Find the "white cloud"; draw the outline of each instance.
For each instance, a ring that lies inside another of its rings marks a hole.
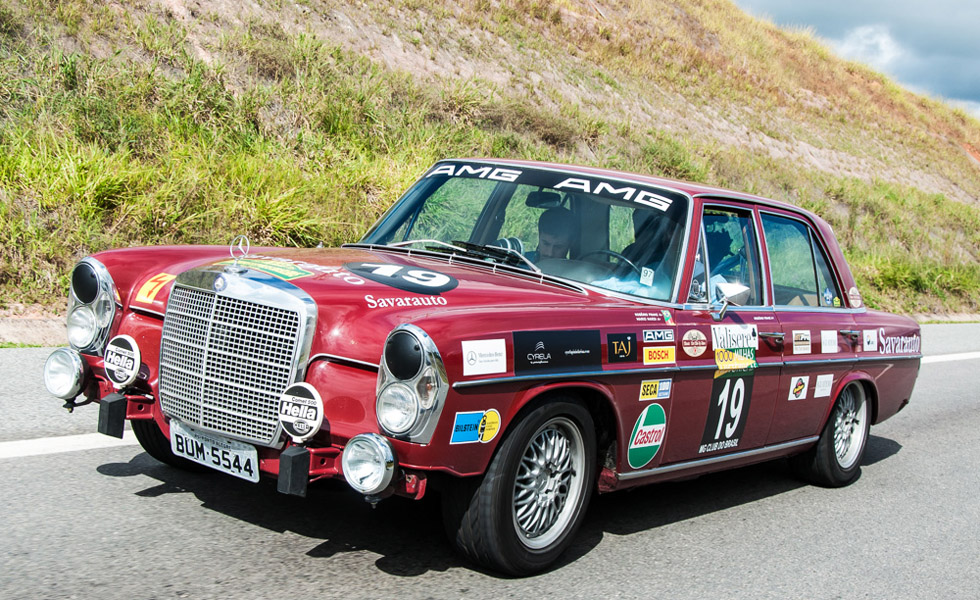
[[[888,72],[908,54],[891,34],[887,26],[879,24],[856,27],[847,31],[843,39],[830,41],[837,53],[847,59],[865,63],[876,69]]]

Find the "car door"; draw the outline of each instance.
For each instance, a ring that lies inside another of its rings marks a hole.
[[[681,462],[741,451],[762,446],[767,438],[780,374],[781,348],[770,340],[779,335],[778,322],[769,303],[759,242],[757,216],[752,208],[737,203],[711,204],[703,206],[699,227],[699,240],[692,271],[688,303],[683,311],[677,311],[677,374],[664,462]],[[744,288],[738,295],[739,306],[729,305],[723,310],[722,288],[733,292],[732,284]]]
[[[858,334],[852,312],[846,308],[838,278],[828,259],[824,244],[814,228],[803,219],[791,214],[763,211],[760,216],[768,254],[775,310],[784,337],[782,370],[768,443],[773,444],[818,435],[830,410],[838,383],[853,369]]]

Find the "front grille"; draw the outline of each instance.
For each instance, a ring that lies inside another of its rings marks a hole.
[[[301,339],[301,321],[298,312],[221,295],[209,291],[177,285],[172,291],[165,316],[162,336],[159,381],[161,405],[165,414],[206,430],[262,445],[275,445],[279,432],[278,410],[280,395],[290,383]]]

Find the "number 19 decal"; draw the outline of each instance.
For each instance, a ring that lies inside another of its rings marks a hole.
[[[451,276],[443,273],[390,263],[346,263],[344,268],[364,278],[401,290],[422,294],[437,295],[455,288],[458,284],[458,280]]]
[[[737,448],[744,430],[751,397],[753,378],[751,374],[729,373],[714,380],[711,393],[708,414],[702,439],[698,452],[704,453]]]

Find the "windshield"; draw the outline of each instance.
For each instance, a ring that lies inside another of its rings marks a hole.
[[[605,289],[663,301],[671,299],[687,226],[688,200],[681,193],[626,181],[556,170],[466,162],[442,162],[433,167],[388,212],[361,241],[373,244],[395,244],[419,240],[444,244],[465,243],[465,248],[493,246],[521,254],[528,268]]]

